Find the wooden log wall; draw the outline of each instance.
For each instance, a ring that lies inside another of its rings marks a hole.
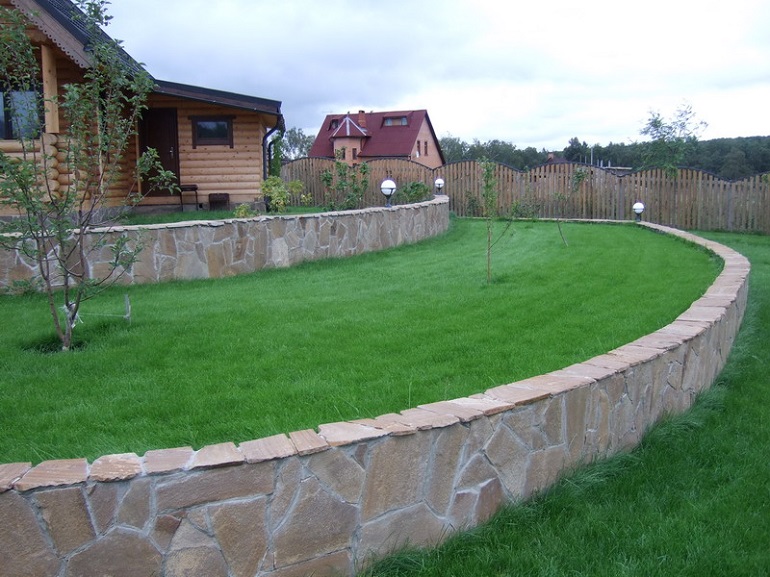
[[[241,110],[227,109],[204,103],[158,95],[152,95],[149,102],[153,108],[177,108],[179,175],[181,184],[196,184],[198,188],[198,198],[201,203],[206,203],[210,193],[229,193],[231,206],[246,202],[253,202],[261,198],[261,187],[263,171],[262,143],[265,133],[265,121],[260,114]],[[215,116],[224,114],[233,115],[233,148],[226,146],[198,146],[193,149],[191,116]],[[147,197],[142,204],[160,204],[179,203],[178,197],[161,196]],[[194,203],[194,193],[185,193],[185,204]]]
[[[542,165],[525,172],[498,164],[494,173],[498,194],[498,214],[525,217],[629,220],[634,218],[632,207],[638,200],[645,204],[644,220],[682,229],[770,233],[770,172],[737,181],[728,181],[706,172],[690,169],[680,169],[673,175],[657,168],[618,176],[610,170],[578,163]],[[459,216],[481,216],[483,182],[480,162],[474,161],[461,161],[431,170],[414,162],[398,159],[385,159],[370,162],[370,185],[364,200],[366,206],[377,206],[384,202],[378,187],[385,177],[393,178],[398,185],[416,181],[423,182],[432,188],[435,178],[442,177],[445,181],[444,193],[450,197],[450,209]],[[319,175],[325,170],[333,170],[335,163],[331,159],[307,158],[287,163],[282,170],[284,180],[301,180],[317,205],[324,205],[324,187]],[[579,170],[585,173],[583,180],[575,177]]]

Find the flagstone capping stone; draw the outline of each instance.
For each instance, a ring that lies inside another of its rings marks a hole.
[[[196,452],[190,465],[190,469],[219,467],[228,465],[239,464],[245,462],[245,458],[237,448],[233,442],[227,442],[205,446]]]
[[[373,439],[387,435],[386,431],[359,423],[349,422],[339,422],[337,423],[325,424],[319,425],[319,435],[331,446],[338,446],[350,444],[361,441]]]
[[[550,375],[559,376],[576,377],[586,379],[586,384],[607,378],[619,372],[617,369],[595,365],[585,362],[581,362],[559,370],[549,373]]]
[[[683,337],[682,342],[686,342],[702,334],[709,326],[709,322],[699,321],[695,322],[689,321],[675,320],[673,322],[658,330],[657,333],[669,333]]]
[[[382,430],[393,436],[400,436],[416,433],[418,427],[404,423],[402,417],[396,414],[385,414],[372,419],[370,418],[358,419],[352,422],[365,425]]]
[[[14,483],[14,488],[20,491],[26,491],[43,487],[65,486],[83,483],[88,479],[88,464],[86,459],[68,459],[66,460],[52,460],[42,462],[25,473],[19,480]]]
[[[629,368],[629,363],[616,355],[612,355],[607,353],[586,360],[584,364],[592,365],[613,370],[618,373]]]
[[[608,352],[607,355],[616,356],[624,361],[630,367],[642,364],[662,355],[664,351],[657,349],[644,346],[636,346],[628,344]]]
[[[458,423],[460,419],[453,415],[438,413],[420,408],[406,409],[400,413],[399,422],[415,427],[419,430],[424,430],[436,428],[441,428]]]
[[[170,473],[184,470],[193,457],[194,453],[192,447],[181,447],[177,448],[151,450],[146,452],[143,461],[144,469],[147,474],[157,474]]]
[[[709,289],[673,322],[648,335],[580,363],[461,398],[435,402],[376,417],[351,420],[240,443],[227,442],[204,446],[149,450],[141,458],[133,453],[100,456],[90,466],[86,459],[51,460],[32,467],[30,463],[0,464],[0,503],[11,510],[26,501],[28,519],[35,518],[48,543],[65,543],[74,553],[59,552],[59,574],[70,574],[84,558],[115,560],[141,550],[149,555],[143,562],[194,571],[207,567],[203,561],[215,558],[224,574],[241,574],[236,568],[247,565],[252,576],[256,557],[245,545],[237,548],[244,557],[232,558],[235,543],[210,527],[211,519],[236,519],[251,539],[266,546],[256,576],[287,577],[317,570],[320,575],[354,574],[367,560],[365,547],[385,553],[394,536],[388,525],[398,521],[400,539],[423,543],[423,529],[442,538],[458,527],[471,526],[488,518],[502,503],[546,487],[574,464],[635,445],[649,426],[668,411],[685,411],[699,392],[709,386],[724,363],[741,322],[748,295],[749,261],[728,248],[664,226],[641,224],[707,246],[725,260],[723,270]],[[345,531],[323,538],[303,538],[341,527],[329,517],[345,517]],[[32,514],[41,504],[58,512],[56,529],[45,524],[46,511]],[[72,514],[78,534],[69,535],[63,513]],[[337,469],[357,472],[356,478],[334,476]],[[51,555],[49,549],[21,554]],[[285,550],[270,549],[279,540]],[[291,217],[279,217],[278,222],[291,222]],[[385,495],[398,497],[391,504]],[[258,516],[246,519],[247,510]]]
[[[655,333],[651,333],[636,340],[628,344],[667,351],[674,349],[681,345],[682,341],[681,337],[656,331]]]
[[[255,463],[277,459],[285,458],[297,454],[297,449],[288,436],[284,434],[279,434],[269,437],[240,443],[239,448],[248,463]]]
[[[492,416],[509,410],[513,408],[515,404],[493,398],[482,393],[467,397],[450,400],[449,403],[473,407],[481,411],[486,416]]]
[[[298,455],[309,455],[329,449],[330,445],[319,435],[312,429],[297,431],[289,433],[289,437],[294,445]]]
[[[24,463],[12,463],[0,465],[0,493],[4,492],[13,488],[15,482],[21,478],[25,473],[31,470],[32,466],[30,462]]]
[[[440,414],[458,418],[461,422],[465,423],[484,416],[484,412],[476,408],[451,401],[440,401],[427,404],[419,405],[418,408]]]
[[[89,480],[102,482],[126,480],[133,478],[142,473],[142,466],[141,459],[134,453],[126,453],[124,454],[108,455],[97,458],[91,465],[88,476]]]

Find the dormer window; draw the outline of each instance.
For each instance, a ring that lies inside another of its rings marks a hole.
[[[408,126],[408,120],[406,116],[401,116],[399,117],[386,117],[383,122],[383,126]]]
[[[330,130],[333,130],[339,127],[339,120],[337,119],[332,119],[330,125]]]

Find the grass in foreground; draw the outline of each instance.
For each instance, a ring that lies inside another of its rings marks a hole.
[[[752,267],[749,305],[737,343],[715,387],[701,397],[691,412],[671,419],[651,431],[637,450],[588,467],[568,477],[546,493],[530,501],[504,509],[487,524],[453,538],[437,549],[426,551],[406,551],[384,560],[365,574],[369,577],[582,576],[767,576],[770,572],[770,467],[768,457],[770,442],[770,346],[770,237],[710,233],[703,235],[733,247],[751,259]]]
[[[566,224],[571,246],[564,247],[553,223],[516,223],[512,233],[496,244],[493,263],[495,283],[486,286],[484,222],[456,221],[448,235],[420,244],[344,260],[331,260],[222,280],[138,286],[111,291],[82,308],[83,324],[76,328],[81,347],[68,354],[55,353],[45,306],[40,296],[0,297],[0,462],[98,456],[124,452],[144,453],[147,449],[246,440],[336,421],[399,411],[422,403],[463,396],[584,360],[654,330],[671,321],[707,288],[721,265],[713,256],[677,240],[632,226]],[[129,292],[134,311],[131,325],[121,319],[124,290]]]

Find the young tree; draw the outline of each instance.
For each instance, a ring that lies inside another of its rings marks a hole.
[[[348,210],[360,208],[366,191],[369,185],[370,168],[366,162],[352,166],[350,166],[342,160],[344,156],[344,149],[337,152],[334,166],[334,170],[325,170],[320,177],[325,187],[325,196],[324,205],[329,210]]]
[[[119,278],[136,260],[141,247],[124,237],[111,246],[112,260],[107,272],[93,279],[88,270],[89,253],[105,249],[105,233],[99,234],[92,230],[99,225],[118,176],[125,174],[125,150],[134,142],[136,126],[153,85],[153,79],[122,52],[118,43],[109,39],[99,28],[109,23],[104,0],[79,0],[78,5],[92,40],[90,67],[85,71],[83,81],[66,85],[57,102],[43,100],[39,84],[41,76],[33,46],[26,33],[28,23],[18,11],[0,7],[0,83],[20,97],[8,99],[6,112],[13,118],[13,135],[19,142],[15,153],[0,152],[0,203],[14,212],[16,217],[0,224],[0,248],[20,251],[36,264],[38,287],[45,292],[54,327],[63,350],[70,350],[81,304]],[[163,170],[154,151],[149,151],[138,158],[129,190],[125,190],[125,203],[136,203],[141,197],[137,187],[142,178],[144,195],[157,187],[174,189],[174,175]],[[57,106],[66,131],[55,135],[44,133],[40,114],[46,106]],[[50,175],[57,166],[67,167],[69,180],[55,179]]]
[[[485,159],[481,162],[482,180],[483,184],[482,188],[483,212],[483,216],[486,222],[487,238],[487,284],[491,284],[492,280],[492,256],[494,225],[494,220],[497,215],[497,200],[498,196],[497,187],[497,182],[495,176],[495,163]]]
[[[556,219],[558,231],[565,246],[570,246],[562,229],[562,220],[565,216],[566,210],[566,204],[569,197],[577,195],[583,183],[589,176],[589,170],[584,168],[577,168],[574,171],[570,180],[569,192],[557,191],[556,196],[558,211]]]
[[[674,175],[682,163],[687,153],[697,141],[699,134],[707,127],[707,123],[698,120],[690,105],[681,105],[670,119],[664,118],[659,112],[651,111],[650,116],[640,134],[650,137],[650,141],[644,144],[642,154],[643,168],[662,168],[670,175]]]

